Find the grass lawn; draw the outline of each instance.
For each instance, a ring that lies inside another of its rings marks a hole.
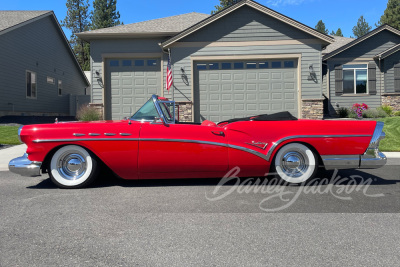
[[[15,145],[21,144],[18,139],[18,130],[19,126],[0,126],[0,144]]]
[[[384,126],[383,130],[386,134],[386,137],[380,143],[380,147],[379,147],[381,151],[392,152],[400,152],[400,116],[395,116],[397,117],[380,118],[375,120],[384,122]]]

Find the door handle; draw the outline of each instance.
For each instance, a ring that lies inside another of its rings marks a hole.
[[[223,136],[225,135],[224,132],[220,131],[212,131],[212,132],[214,135]]]

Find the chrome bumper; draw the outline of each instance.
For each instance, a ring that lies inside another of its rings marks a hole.
[[[14,173],[19,174],[22,176],[30,177],[41,176],[40,171],[42,163],[43,162],[33,162],[28,159],[28,156],[29,155],[25,154],[21,157],[19,157],[14,159],[9,162],[9,170]]]
[[[384,122],[377,122],[377,124],[369,145],[369,146],[363,155],[329,155],[321,156],[326,170],[336,169],[349,169],[353,168],[370,169],[379,168],[385,165],[387,161],[386,157],[383,153],[379,151],[379,144],[381,139],[385,138],[385,133],[381,130],[383,130]]]

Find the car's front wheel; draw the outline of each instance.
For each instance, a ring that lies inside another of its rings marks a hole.
[[[314,177],[318,168],[318,158],[312,150],[308,147],[302,144],[298,143],[290,143],[283,146],[278,152],[275,157],[274,163],[276,174],[282,179],[287,182],[294,183],[301,183],[306,181]]]
[[[61,188],[72,189],[84,187],[90,184],[97,177],[98,169],[96,158],[88,151],[80,146],[72,145],[67,145],[57,150],[51,158],[49,170],[49,175],[53,183]]]

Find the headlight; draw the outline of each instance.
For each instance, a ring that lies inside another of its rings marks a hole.
[[[21,133],[23,126],[20,126],[18,130],[18,138],[21,143],[23,143],[20,137],[20,133]]]

